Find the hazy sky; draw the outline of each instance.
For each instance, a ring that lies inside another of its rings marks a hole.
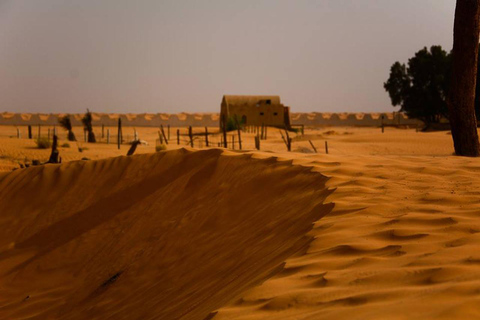
[[[438,44],[449,50],[452,46],[455,0],[449,0],[138,0],[0,0],[0,111],[31,112],[82,112],[87,108],[101,112],[218,112],[222,94],[279,94],[284,104],[291,106],[293,112],[302,111],[395,111],[382,85],[388,77],[390,66],[397,60],[404,62],[422,47]]]

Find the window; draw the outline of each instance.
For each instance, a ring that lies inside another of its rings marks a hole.
[[[264,112],[260,112],[260,115],[263,116],[264,114]]]
[[[269,105],[271,105],[271,101],[269,98],[267,101],[266,99],[266,104]]]

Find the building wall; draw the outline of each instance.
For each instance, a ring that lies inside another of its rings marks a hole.
[[[260,126],[263,124],[271,126],[284,126],[284,117],[285,107],[282,105],[269,105],[262,103],[257,106],[241,105],[235,105],[227,107],[227,117],[236,117],[240,120],[246,117],[246,125],[255,125]]]

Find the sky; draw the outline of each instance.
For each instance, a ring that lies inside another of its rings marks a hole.
[[[405,62],[424,46],[440,45],[450,51],[452,46],[455,0],[151,0],[0,0],[0,111],[21,112],[58,112],[79,113],[88,109],[98,112],[161,113],[194,112],[218,112],[223,94],[246,95],[280,95],[283,104],[290,106],[292,112],[360,112],[395,111],[383,86],[389,75],[390,66],[396,61]]]

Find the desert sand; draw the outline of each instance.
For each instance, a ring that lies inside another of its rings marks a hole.
[[[139,148],[136,156],[126,157],[127,146],[82,143],[89,148],[81,153],[74,146],[59,149],[64,163],[13,170],[24,158],[46,160],[50,151],[36,149],[33,140],[15,138],[15,127],[0,127],[0,213],[0,319],[374,319],[468,319],[480,317],[480,199],[480,160],[453,156],[451,136],[446,132],[420,133],[415,130],[389,128],[382,134],[379,128],[307,128],[304,136],[293,134],[292,152],[287,152],[278,130],[270,129],[260,151],[254,150],[253,133],[243,133],[243,151],[218,149],[214,137],[208,149],[198,139],[192,149],[185,140],[179,145],[170,141],[167,151],[155,153],[156,128],[138,128],[137,133],[150,144]],[[314,143],[319,153],[313,153],[308,140]],[[324,142],[328,140],[329,154],[324,151]]]

